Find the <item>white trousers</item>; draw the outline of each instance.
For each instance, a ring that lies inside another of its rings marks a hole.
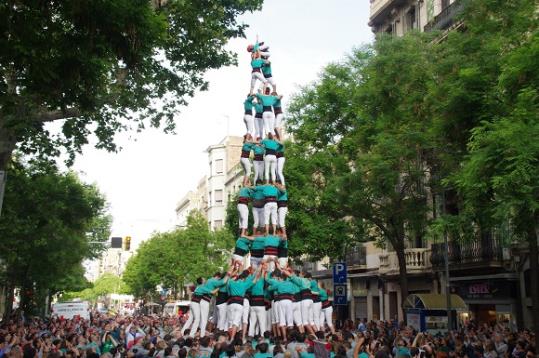
[[[250,264],[253,269],[254,270],[255,270],[259,267],[262,262],[263,258],[259,257],[253,257],[251,254],[250,257]]]
[[[241,165],[244,171],[244,175],[248,177],[250,177],[252,164],[249,158],[247,158],[241,157],[240,160]],[[281,159],[280,157],[279,159]]]
[[[256,228],[261,227],[264,225],[265,221],[265,209],[264,207],[260,208],[253,207],[252,209],[253,217],[253,227]]]
[[[273,308],[271,308],[266,310],[266,326],[265,330],[267,331],[271,331],[272,330],[272,326],[273,322],[272,323],[273,312]]]
[[[265,180],[269,182],[271,176],[271,182],[275,182],[276,176],[276,172],[277,160],[276,155],[272,154],[266,154],[264,158],[264,163],[265,169],[264,167],[265,173],[264,171]]]
[[[278,210],[277,214],[278,218],[278,226],[281,228],[286,227],[286,217],[288,212],[288,208],[286,207],[279,207]]]
[[[228,304],[227,309],[227,314],[228,326],[231,327],[236,326],[234,327],[241,328],[243,311],[243,305],[235,303],[232,304]]]
[[[256,86],[257,80],[261,81],[264,85],[268,82],[264,77],[262,73],[260,72],[252,72],[251,83],[250,92],[253,93]]]
[[[249,300],[246,298],[244,298],[243,305],[242,318],[242,322],[243,324],[247,324],[249,323],[249,319],[250,305]]]
[[[274,324],[278,324],[279,312],[279,302],[281,301],[272,301],[271,314],[271,323]]]
[[[246,132],[252,135],[253,137],[255,134],[254,119],[253,115],[249,114],[244,114],[244,121],[246,128]]]
[[[266,315],[266,311],[265,306],[250,306],[250,311],[249,328],[248,335],[253,338],[257,333],[261,335],[267,330]],[[258,326],[259,333],[254,329]]]
[[[255,134],[255,138],[264,138],[264,121],[262,117],[257,117],[255,116],[254,120]]]
[[[209,314],[210,302],[209,302],[205,300],[201,300],[199,306],[200,304],[200,337],[204,337],[206,332],[206,329],[208,321]]]
[[[248,206],[249,205],[241,203],[237,204],[237,209],[239,216],[239,228],[243,229],[247,229],[248,227],[248,217],[249,211]]]
[[[263,118],[264,128],[265,134],[271,133],[273,134],[274,133],[275,123],[275,116],[273,112],[271,111],[264,111],[263,114]]]
[[[284,115],[283,113],[279,113],[275,115],[275,128],[281,128],[282,124],[284,120]]]
[[[281,158],[277,158],[277,176],[283,186],[285,185],[284,171],[284,167],[286,159],[285,157],[279,157]]]
[[[227,303],[225,302],[221,304],[216,306],[218,314],[217,328],[222,331],[226,331],[228,329],[227,320]]]
[[[293,302],[293,315],[294,323],[298,326],[302,325],[303,324],[301,314],[301,301],[297,302]]]
[[[253,160],[254,172],[254,176],[253,185],[257,185],[256,184],[258,180],[262,181],[264,180],[264,176],[265,162],[263,161],[259,161],[255,160],[254,162]]]
[[[200,323],[200,304],[197,302],[191,302],[190,305],[189,319],[186,321],[183,327],[181,332],[183,336],[186,329],[190,329],[191,327],[190,337],[194,337],[195,334],[198,327]]]
[[[293,318],[293,304],[291,300],[286,299],[284,300],[280,300],[279,303],[279,326],[284,327],[284,326],[293,327],[294,323]]]
[[[320,329],[320,324],[321,306],[321,302],[313,302],[313,306],[312,307],[313,313],[314,325]]]
[[[320,316],[320,325],[319,330],[323,330],[325,323],[331,329],[333,326],[332,320],[333,308],[334,307],[330,306],[322,310]]]
[[[302,321],[304,326],[305,325],[314,325],[313,308],[312,310],[313,303],[312,299],[305,299],[301,301]]]
[[[268,84],[269,83],[272,87],[273,91],[276,91],[276,83],[273,77],[274,76],[268,77],[264,76],[266,79]]]
[[[264,220],[265,218],[264,224],[269,226],[270,220],[272,225],[277,225],[277,203],[275,202],[267,202],[264,206]]]
[[[275,269],[275,264],[274,260],[278,257],[274,255],[264,255],[263,260],[267,262],[268,262],[267,272],[273,272]],[[280,301],[275,302],[278,304]]]

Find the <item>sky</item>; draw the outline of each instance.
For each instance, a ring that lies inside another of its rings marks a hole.
[[[86,146],[72,168],[79,173],[84,181],[96,183],[107,198],[113,218],[112,236],[130,236],[135,247],[155,231],[170,230],[176,223],[175,207],[177,203],[208,171],[206,147],[217,143],[227,135],[243,135],[245,128],[243,121],[243,100],[249,91],[250,79],[250,58],[245,48],[258,36],[270,46],[273,74],[279,93],[284,95],[283,102],[286,109],[287,98],[301,87],[314,81],[325,65],[331,62],[341,61],[353,48],[371,42],[374,36],[368,26],[369,0],[265,0],[262,11],[243,15],[239,21],[250,25],[246,32],[248,39],[233,39],[228,45],[228,49],[238,53],[239,66],[235,67],[226,67],[208,72],[206,76],[210,90],[197,93],[175,118],[177,124],[176,135],[166,134],[157,129],[148,129],[141,133],[125,133],[118,135],[117,143],[124,149],[118,153],[111,153]]]

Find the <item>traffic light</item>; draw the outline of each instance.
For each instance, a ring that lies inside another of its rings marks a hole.
[[[131,236],[126,236],[124,239],[124,249],[125,251],[129,251],[130,250]]]
[[[111,248],[122,248],[122,241],[123,241],[121,237],[112,237],[111,240]]]

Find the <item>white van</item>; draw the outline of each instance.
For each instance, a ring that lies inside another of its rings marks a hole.
[[[74,301],[72,302],[67,302],[57,303],[53,304],[52,309],[52,315],[61,318],[68,319],[72,319],[77,316],[81,318],[89,320],[90,319],[89,304],[87,301]]]
[[[190,305],[190,301],[186,301],[182,300],[183,301],[168,302],[170,303],[165,304],[163,314],[166,316],[172,316],[170,317],[178,316],[180,312],[183,314],[187,313],[189,310]]]

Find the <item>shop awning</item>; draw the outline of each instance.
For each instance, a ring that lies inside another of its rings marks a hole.
[[[412,294],[407,297],[404,303],[403,307],[413,309],[440,310],[447,310],[446,295],[438,294]],[[467,307],[465,303],[461,297],[455,294],[451,294],[451,309],[458,311],[468,311]]]

